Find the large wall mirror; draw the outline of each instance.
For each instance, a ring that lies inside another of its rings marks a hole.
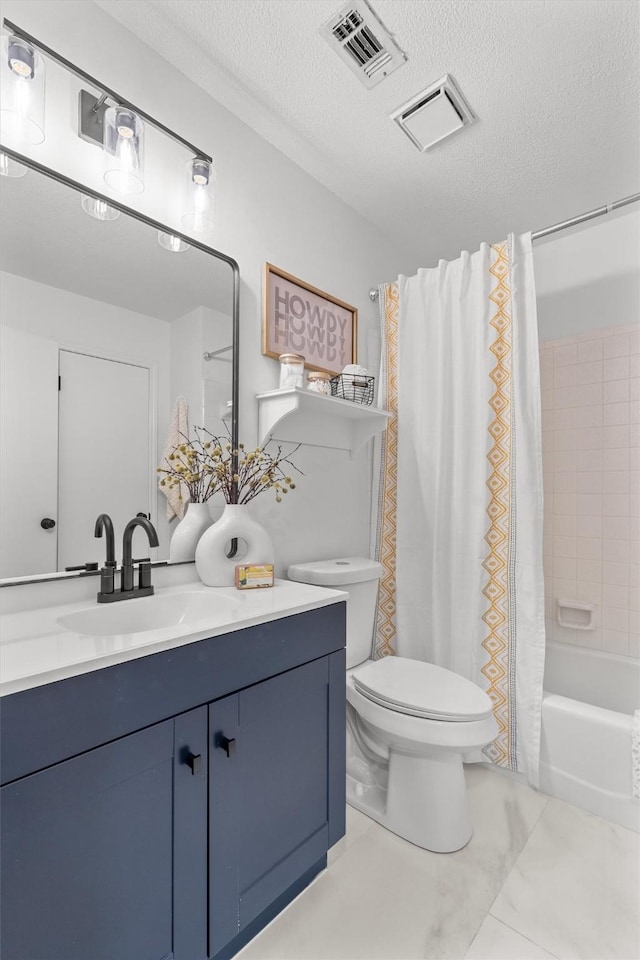
[[[120,209],[115,219],[100,220],[85,211],[92,201],[64,178],[48,176],[33,163],[23,177],[0,176],[0,321],[0,511],[2,519],[0,546],[0,579],[62,574],[70,568],[104,560],[104,541],[93,537],[97,514],[105,512],[113,517],[119,560],[123,527],[138,512],[149,516],[159,532],[160,547],[152,552],[152,560],[167,560],[172,529],[167,520],[166,499],[158,489],[156,469],[164,452],[174,404],[180,396],[188,401],[190,426],[203,425],[216,434],[237,436],[237,383],[237,268],[232,259],[194,243],[178,252],[179,240],[169,240],[169,250],[159,243],[159,225]],[[133,548],[135,558],[150,556],[147,538],[137,530]]]

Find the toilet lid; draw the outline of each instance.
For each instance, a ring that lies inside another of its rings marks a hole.
[[[388,708],[414,716],[447,721],[469,721],[482,719],[491,715],[492,709],[490,698],[479,686],[458,674],[429,663],[393,656],[389,656],[369,664],[353,674],[353,685],[362,695]]]

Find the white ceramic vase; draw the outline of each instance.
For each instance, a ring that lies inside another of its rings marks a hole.
[[[211,526],[212,522],[207,503],[195,503],[189,502],[184,516],[177,525],[172,535],[170,543],[169,558],[171,562],[194,561],[197,543],[206,529]]]
[[[235,567],[238,563],[253,564],[274,563],[274,554],[272,542],[264,528],[251,517],[246,505],[227,504],[220,519],[211,526],[203,535],[197,545],[195,557],[196,570],[203,583],[208,586],[233,586],[235,582]],[[239,540],[238,556],[229,558],[226,554],[229,542],[235,538]]]

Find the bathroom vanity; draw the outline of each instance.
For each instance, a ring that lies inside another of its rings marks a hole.
[[[227,592],[233,613],[208,629],[201,609],[200,622],[161,629],[120,636],[81,636],[67,629],[75,610],[55,616],[54,627],[34,638],[15,613],[9,617],[3,649],[26,642],[58,651],[45,671],[17,679],[1,699],[2,921],[0,952],[4,960],[196,960],[230,958],[325,867],[328,848],[345,833],[345,594],[294,584],[280,584],[270,591]],[[17,676],[15,649],[4,661]],[[206,599],[219,592],[198,588]],[[87,656],[77,653],[84,640]]]

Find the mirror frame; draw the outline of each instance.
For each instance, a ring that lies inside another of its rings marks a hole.
[[[239,435],[239,316],[240,276],[239,265],[235,259],[214,248],[202,243],[170,226],[159,222],[120,202],[70,178],[65,175],[34,160],[0,143],[0,151],[17,162],[30,169],[70,188],[75,191],[103,201],[124,214],[159,231],[169,233],[181,239],[192,247],[212,256],[226,263],[231,267],[233,280],[232,315],[232,383],[231,442],[233,450],[238,451]],[[46,581],[51,582],[88,576],[99,577],[99,571],[66,572],[62,571],[24,577],[8,578],[0,582],[0,588]],[[157,567],[170,565],[176,566],[181,564],[170,564],[167,559],[153,561],[152,566]],[[175,139],[182,140],[166,128],[162,128]],[[237,452],[233,459],[237,460]],[[77,68],[71,68],[77,73]]]

